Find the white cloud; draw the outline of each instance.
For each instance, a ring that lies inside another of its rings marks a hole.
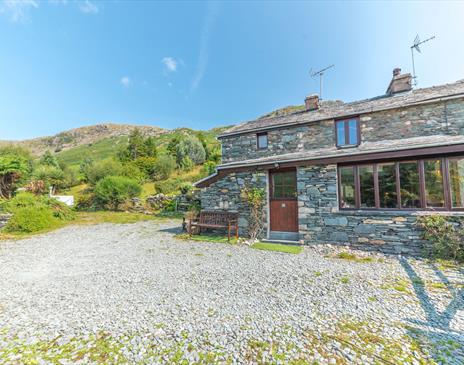
[[[120,79],[120,83],[125,87],[129,87],[132,81],[131,80],[128,76],[125,76]]]
[[[208,61],[209,55],[209,43],[213,30],[215,20],[217,16],[219,3],[209,3],[206,14],[201,35],[199,54],[197,68],[194,76],[192,80],[190,88],[190,93],[196,90],[200,84],[205,73]]]
[[[5,0],[1,2],[0,9],[0,14],[3,14],[10,18],[11,22],[22,22],[26,21],[29,17],[29,11],[33,8],[38,8],[39,4],[36,0]]]
[[[88,0],[84,0],[86,1],[81,2],[79,7],[82,12],[88,14],[97,14],[99,11],[99,7],[94,3]]]
[[[173,72],[177,71],[178,63],[173,57],[164,57],[161,61],[164,65],[166,69],[167,72]]]

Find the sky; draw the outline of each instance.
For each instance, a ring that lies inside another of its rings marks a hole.
[[[71,128],[106,122],[154,125],[170,129],[178,127],[206,129],[250,120],[280,107],[302,104],[306,95],[319,92],[319,80],[311,78],[310,72],[335,63],[333,68],[325,74],[323,98],[352,101],[384,94],[395,67],[401,67],[404,72],[410,72],[412,67],[410,46],[418,33],[422,39],[435,35],[435,39],[422,46],[422,53],[416,56],[417,87],[425,87],[464,79],[464,21],[464,2],[375,2],[231,1],[223,2],[78,1],[0,0],[0,140],[29,138],[54,134]]]

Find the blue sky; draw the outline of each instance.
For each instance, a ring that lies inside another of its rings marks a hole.
[[[318,91],[318,81],[309,77],[309,70],[335,64],[335,68],[325,75],[324,98],[351,101],[383,94],[391,77],[392,69],[398,65],[405,71],[411,71],[410,45],[417,33],[424,39],[434,34],[438,38],[423,46],[423,53],[416,58],[419,88],[464,79],[463,2],[214,2],[84,1],[9,1],[0,1],[0,139],[18,139],[49,135],[71,128],[109,121],[121,123],[148,124],[169,128],[184,126],[199,129],[232,124],[251,119],[282,106],[303,103],[304,96]]]

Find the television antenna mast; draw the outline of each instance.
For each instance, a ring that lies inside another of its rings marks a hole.
[[[435,39],[435,35],[423,41],[421,41],[419,35],[416,35],[413,45],[410,47],[411,49],[412,62],[413,70],[413,82],[415,87],[417,84],[417,77],[415,72],[415,68],[414,51],[415,50],[419,53],[421,53],[420,45],[432,40]]]
[[[334,67],[335,65],[333,64],[325,68],[318,71],[312,72],[312,68],[310,71],[310,74],[313,79],[319,76],[320,86],[319,98],[322,100],[323,84],[323,78],[325,71],[326,71]]]

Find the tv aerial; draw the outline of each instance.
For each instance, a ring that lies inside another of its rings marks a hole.
[[[310,71],[310,74],[313,79],[319,76],[320,86],[319,98],[322,100],[323,82],[323,77],[325,72],[335,66],[334,64],[331,65],[322,69],[318,71],[312,72],[312,68]]]
[[[435,39],[435,35],[429,38],[422,41],[420,39],[419,35],[416,35],[413,45],[410,47],[411,49],[412,62],[413,70],[413,82],[415,87],[417,84],[417,77],[415,72],[415,68],[414,51],[415,50],[419,53],[421,53],[420,45],[421,45],[434,39]]]

